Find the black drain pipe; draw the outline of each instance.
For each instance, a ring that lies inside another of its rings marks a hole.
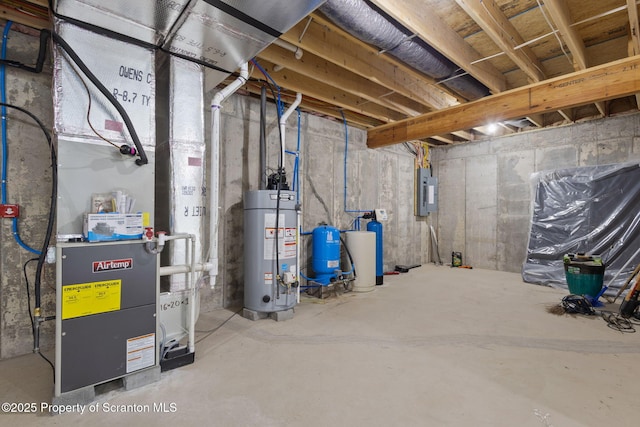
[[[267,181],[266,158],[266,104],[267,100],[266,95],[266,87],[263,85],[261,89],[260,118],[260,155],[259,159],[260,165],[260,190],[267,190]]]

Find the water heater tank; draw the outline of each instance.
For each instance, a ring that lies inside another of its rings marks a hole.
[[[335,271],[340,269],[340,233],[338,229],[327,225],[322,225],[314,229],[312,233],[312,267],[316,276],[315,281],[326,286],[336,277]]]
[[[244,305],[246,309],[262,313],[269,313],[287,310],[295,306],[297,293],[295,287],[285,283],[287,278],[296,277],[296,269],[298,242],[296,211],[296,192],[281,190],[257,190],[246,192],[244,196]],[[278,281],[278,275],[282,280]]]

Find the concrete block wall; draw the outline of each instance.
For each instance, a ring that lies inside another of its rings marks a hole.
[[[435,218],[441,254],[449,260],[452,251],[463,251],[463,262],[477,267],[512,272],[520,272],[525,259],[530,228],[532,190],[530,176],[536,171],[640,161],[640,112],[513,135],[449,147],[431,149],[433,174],[439,178],[439,208]]]

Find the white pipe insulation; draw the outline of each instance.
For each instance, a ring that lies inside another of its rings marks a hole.
[[[302,58],[303,54],[303,50],[297,46],[285,41],[280,39],[275,39],[274,44],[285,49],[290,51],[293,52],[296,59],[299,60]]]
[[[210,154],[211,173],[209,183],[209,206],[210,220],[209,235],[210,233],[209,260],[210,268],[209,272],[211,289],[215,287],[216,280],[218,272],[218,248],[219,200],[220,144],[220,111],[222,102],[247,82],[248,76],[248,63],[244,63],[241,68],[239,77],[230,84],[215,94],[211,103],[212,115],[212,140]]]

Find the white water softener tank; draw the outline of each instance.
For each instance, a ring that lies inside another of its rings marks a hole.
[[[246,192],[244,196],[244,308],[262,313],[269,313],[291,309],[295,306],[297,291],[295,287],[297,279],[296,269],[298,242],[296,211],[296,192],[285,190],[256,190]]]
[[[376,283],[376,233],[369,231],[346,231],[346,244],[352,257],[356,267],[356,276],[353,286],[353,292],[366,292],[374,290]]]

